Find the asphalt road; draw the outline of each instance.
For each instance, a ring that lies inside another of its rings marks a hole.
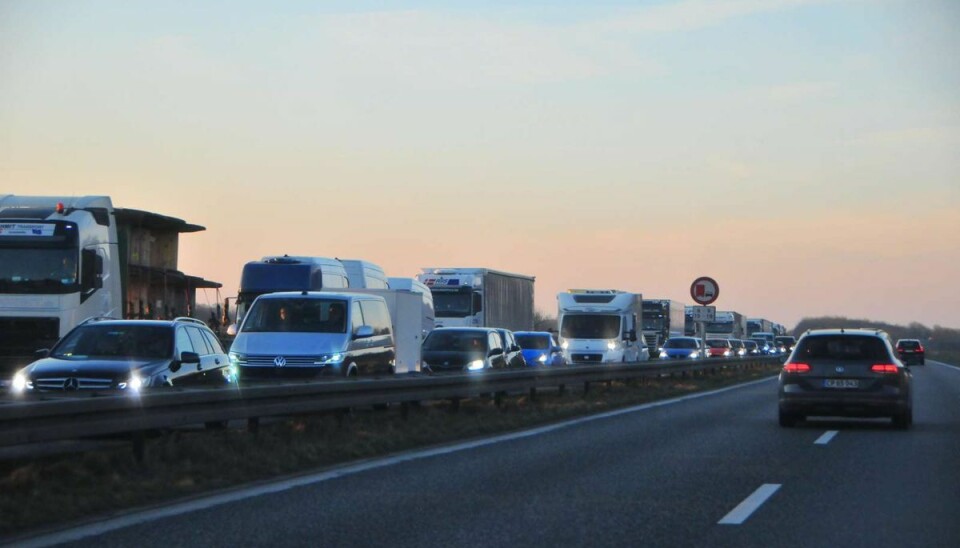
[[[959,546],[960,534],[960,370],[930,361],[915,368],[915,426],[909,431],[894,430],[886,420],[811,420],[792,430],[778,427],[776,417],[776,382],[770,379],[724,392],[500,438],[351,465],[294,480],[159,509],[36,539],[41,544],[72,540],[76,546],[277,546],[585,546]]]

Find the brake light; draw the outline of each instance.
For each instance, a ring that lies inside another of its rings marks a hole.
[[[921,344],[918,349],[918,352],[924,352],[924,348]]]
[[[784,365],[783,371],[789,373],[804,373],[808,372],[812,369],[808,364],[802,363],[788,363]]]
[[[873,364],[870,369],[872,372],[879,373],[894,373],[894,374],[898,372],[898,367],[893,364]]]

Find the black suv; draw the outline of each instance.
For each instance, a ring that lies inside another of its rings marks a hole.
[[[449,372],[477,372],[489,369],[502,369],[507,367],[501,335],[496,329],[484,328],[439,328],[434,330],[427,336],[422,345],[422,364],[425,371],[434,373]]]
[[[901,360],[904,364],[915,363],[921,365],[925,365],[925,350],[920,341],[916,339],[901,339],[897,341],[896,349]]]
[[[38,350],[39,359],[17,372],[12,382],[14,392],[113,390],[136,392],[149,387],[197,384],[223,384],[236,381],[228,357],[216,336],[203,322],[190,318],[178,318],[174,320],[124,320],[102,319],[89,320],[74,328],[50,350]]]
[[[788,428],[810,415],[866,417],[891,417],[895,426],[906,430],[912,423],[912,374],[897,357],[885,332],[877,330],[849,329],[810,330],[800,338],[779,374],[779,424]]]

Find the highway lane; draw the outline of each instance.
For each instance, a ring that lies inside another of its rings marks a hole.
[[[164,510],[178,515],[139,522],[144,516],[128,516],[129,527],[113,530],[110,522],[101,525],[106,531],[76,545],[305,545],[356,546],[388,543],[395,546],[500,545],[840,546],[955,546],[960,540],[960,478],[955,461],[960,451],[960,370],[929,362],[926,367],[913,367],[916,385],[915,428],[906,432],[893,430],[886,421],[811,421],[795,429],[781,429],[776,422],[776,382],[769,380],[713,395],[639,410],[467,448],[406,454],[396,463],[375,461],[300,481],[306,485],[252,497],[239,490],[214,507],[170,507]],[[754,511],[741,511],[742,525],[718,523],[763,486],[777,486]],[[66,535],[37,541],[65,540]]]

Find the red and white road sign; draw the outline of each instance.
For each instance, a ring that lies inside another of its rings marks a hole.
[[[690,291],[691,297],[697,304],[704,305],[709,305],[716,301],[719,295],[719,286],[715,280],[709,277],[700,277],[695,280],[691,286]]]

